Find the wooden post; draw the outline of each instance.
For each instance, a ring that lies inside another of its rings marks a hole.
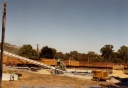
[[[3,64],[3,57],[4,43],[5,32],[6,18],[6,1],[3,5],[3,10],[2,23],[2,31],[1,44],[1,49],[0,62],[0,88],[2,88],[2,78]]]

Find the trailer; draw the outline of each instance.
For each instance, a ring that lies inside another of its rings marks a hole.
[[[95,70],[94,72],[93,70],[93,80],[96,81],[104,80],[108,80],[108,71]]]

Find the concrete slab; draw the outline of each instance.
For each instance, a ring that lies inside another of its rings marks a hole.
[[[67,72],[75,72],[88,73],[92,73],[92,70],[86,70],[74,69],[66,69]]]
[[[13,74],[3,73],[2,76],[2,80],[7,81],[19,80],[19,78],[17,74]]]
[[[88,74],[89,75],[81,75],[70,73],[65,73],[60,76],[66,76],[78,78],[87,79],[91,80],[92,79],[92,75]]]

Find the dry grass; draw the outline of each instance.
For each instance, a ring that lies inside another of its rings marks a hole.
[[[3,81],[2,84],[3,87],[1,88],[50,88],[52,85],[52,88],[81,88],[85,86],[95,85],[102,84],[106,84],[103,82],[97,82],[89,80],[84,80],[76,78],[69,77],[63,76],[51,75],[37,74],[26,71],[17,70],[17,71],[15,70],[16,73],[18,73],[22,74],[22,78],[21,76],[20,80],[14,81]],[[12,72],[14,71],[12,70],[11,70]],[[74,87],[69,87],[72,86]]]

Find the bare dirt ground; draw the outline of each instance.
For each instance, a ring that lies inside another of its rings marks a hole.
[[[120,86],[115,86],[114,83],[108,82],[104,82],[102,81],[98,82],[86,79],[75,78],[71,77],[64,76],[52,75],[43,74],[39,74],[24,70],[8,69],[4,68],[4,70],[3,68],[4,72],[8,72],[6,71],[18,73],[22,74],[21,78],[20,76],[20,80],[14,81],[3,81],[2,84],[2,88],[92,88],[90,87],[97,88],[120,88]]]

